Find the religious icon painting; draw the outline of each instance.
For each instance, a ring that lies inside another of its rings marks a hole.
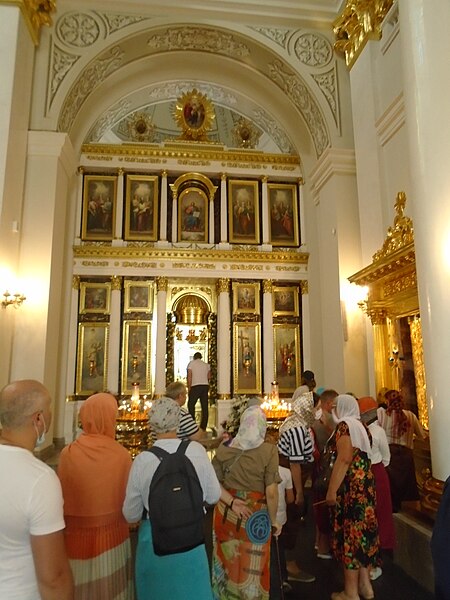
[[[260,353],[261,349],[260,342],[260,323],[235,323],[233,332],[234,364],[234,393],[241,394],[261,394],[261,370]]]
[[[259,208],[259,192],[258,181],[246,180],[228,180],[228,187],[229,227],[229,240],[231,243],[248,244],[260,244]]]
[[[174,115],[176,121],[178,125],[182,130],[181,139],[202,141],[207,140],[207,132],[211,130],[213,122],[215,118],[214,108],[211,102],[206,95],[194,88],[192,91],[185,93],[177,99]]]
[[[299,232],[297,190],[297,184],[276,184],[268,183],[268,190],[270,217],[269,222],[269,239],[272,246],[299,247]]]
[[[123,322],[122,376],[121,387],[122,394],[133,394],[133,383],[139,383],[139,389],[142,394],[151,394],[151,371],[150,367],[151,353],[151,321],[128,320]]]
[[[274,324],[274,371],[275,379],[279,385],[279,393],[292,394],[300,384],[300,336],[299,325],[293,324]]]
[[[108,323],[91,322],[79,323],[78,331],[77,371],[76,376],[76,395],[90,395],[107,389],[107,368],[109,325]]]
[[[91,282],[80,282],[80,314],[109,314],[110,310],[111,284],[110,282],[101,283]]]
[[[272,294],[273,298],[273,314],[275,317],[280,316],[299,316],[299,288],[296,286],[273,286]]]
[[[197,187],[190,187],[180,192],[178,203],[178,240],[192,242],[208,242],[208,232],[209,210],[208,198],[205,192],[201,189]]]
[[[81,239],[86,240],[101,241],[113,239],[114,235],[115,217],[117,176],[95,175],[84,175],[84,179],[82,211],[82,226]]]
[[[125,223],[124,240],[156,241],[158,236],[158,176],[126,175],[126,182],[125,209]]]
[[[239,313],[260,314],[260,286],[259,282],[253,283],[255,282],[242,283],[233,283],[233,311],[235,314]]]
[[[153,289],[152,283],[148,281],[126,280],[124,282],[124,312],[127,313],[135,312],[144,313],[148,313],[152,311]]]

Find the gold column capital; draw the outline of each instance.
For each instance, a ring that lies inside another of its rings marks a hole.
[[[267,175],[263,175],[261,178],[262,183],[267,183],[268,181],[268,177]]]
[[[333,29],[336,39],[334,47],[336,51],[344,53],[347,66],[350,70],[356,60],[369,39],[378,40],[381,38],[381,26],[384,19],[393,4],[394,0],[347,0],[346,5],[342,13],[333,23]]]
[[[56,12],[56,0],[0,0],[0,5],[11,5],[19,7],[28,28],[30,35],[35,46],[39,45],[41,26],[51,26],[53,22],[51,14]]]
[[[300,287],[301,295],[304,295],[309,294],[309,284],[308,280],[301,280],[300,283]]]
[[[122,283],[123,277],[119,276],[112,276],[111,278],[112,290],[116,290],[120,291],[122,288]]]
[[[297,180],[298,185],[304,185],[305,181],[303,177],[299,177]]]
[[[123,167],[119,167],[118,170],[118,174],[119,176],[123,176],[125,173],[125,169]]]
[[[266,279],[268,280],[263,280],[262,284],[263,292],[264,293],[272,293],[273,289],[273,281],[270,279]]]
[[[77,290],[81,289],[80,288],[80,276],[78,275],[73,275],[72,280],[72,289]]]
[[[228,278],[221,278],[217,280],[216,285],[216,291],[218,294],[223,293],[229,293],[230,283],[230,279]]]
[[[84,170],[85,170],[83,166],[78,166],[77,171],[77,173],[82,175],[84,174]],[[1,4],[1,0],[0,0],[0,4]]]
[[[385,308],[379,307],[373,307],[366,303],[362,302],[363,303],[359,303],[360,308],[367,314],[371,321],[372,325],[385,325],[388,316],[388,312]]]
[[[221,175],[221,179],[222,181],[227,179],[227,175],[226,173],[222,173]]]
[[[168,174],[168,171],[164,169],[161,173],[161,175],[163,178],[167,178]]]
[[[168,278],[166,277],[156,277],[155,280],[156,284],[157,292],[163,291],[167,292],[168,286]]]

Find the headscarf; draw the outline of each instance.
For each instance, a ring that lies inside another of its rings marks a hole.
[[[177,430],[179,426],[181,411],[179,404],[171,398],[163,397],[154,401],[149,414],[149,424],[156,435],[166,433]]]
[[[371,455],[371,447],[368,435],[365,426],[361,423],[359,407],[357,400],[352,396],[348,394],[343,394],[337,396],[336,403],[336,407],[333,411],[333,417],[337,424],[344,421],[348,425],[352,446],[358,448],[364,452],[369,456]]]
[[[396,390],[389,390],[384,394],[388,404],[386,411],[386,415],[392,416],[393,422],[393,432],[395,436],[399,437],[406,433],[410,426],[409,420],[403,410],[404,408],[402,395]]]
[[[267,426],[267,422],[266,417],[262,409],[258,406],[251,406],[244,411],[241,416],[239,429],[237,434],[229,446],[243,450],[247,450],[257,448],[264,442]]]
[[[297,398],[306,393],[309,392],[309,389],[307,385],[301,385],[295,390],[293,395],[292,398],[292,402],[294,402]]]
[[[80,410],[80,419],[83,432],[87,434],[104,435],[114,439],[115,435],[117,408],[117,403],[115,398],[111,394],[105,393],[98,393],[89,397],[83,404]]]
[[[370,397],[362,397],[358,399],[359,410],[360,409],[361,420],[364,424],[368,425],[377,420],[377,413],[378,405],[374,398]]]
[[[90,527],[99,526],[113,520],[123,522],[123,536],[128,537],[126,521],[122,517],[122,509],[128,477],[132,462],[129,452],[114,439],[117,413],[117,401],[110,393],[98,393],[88,398],[83,404],[80,410],[80,416],[83,432],[78,439],[64,448],[61,453],[58,466],[58,475],[61,481],[64,499],[64,517],[89,518]]]
[[[314,401],[313,392],[306,391],[293,402],[292,406],[293,414],[287,418],[281,426],[279,430],[280,435],[285,431],[299,426],[307,428],[312,426],[316,418],[316,411],[314,407]]]

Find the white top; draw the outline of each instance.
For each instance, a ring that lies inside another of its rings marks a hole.
[[[416,416],[413,412],[404,409],[403,412],[407,419],[410,425],[406,431],[400,435],[397,435],[394,428],[395,418],[394,414],[388,415],[385,408],[380,407],[377,411],[378,421],[381,427],[385,430],[389,444],[397,444],[405,446],[411,449],[414,447],[414,435],[418,436],[419,438],[424,439],[425,435],[421,425]]]
[[[389,465],[391,456],[386,434],[384,430],[377,422],[373,422],[368,427],[372,437],[371,460],[372,464],[377,464],[382,462],[385,467]]]
[[[287,511],[286,494],[286,490],[290,490],[293,489],[293,485],[291,471],[287,468],[279,465],[279,473],[282,481],[278,485],[278,493],[279,497],[278,502],[278,507],[276,519],[276,522],[281,525],[285,524],[287,520]]]
[[[144,507],[148,511],[148,500],[150,485],[154,474],[160,463],[159,459],[152,453],[144,451],[135,458],[129,476],[123,508],[123,513],[126,520],[131,523],[137,522],[141,519]],[[204,503],[212,504],[218,503],[221,493],[221,488],[215,472],[203,446],[197,442],[191,441],[186,450],[186,455],[192,462],[197,473],[203,492]],[[154,445],[159,447],[170,453],[174,453],[181,442],[176,438],[157,440]]]
[[[187,367],[187,370],[192,372],[192,376],[191,387],[198,385],[209,385],[208,375],[210,371],[210,365],[201,359],[196,359],[191,361],[190,361]]]
[[[0,445],[0,479],[1,483],[0,502],[0,598],[6,600],[40,600],[30,541],[30,535],[40,536],[50,534],[65,528],[63,514],[63,501],[60,483],[55,472],[41,461],[34,457],[32,453],[25,449],[12,446]]]

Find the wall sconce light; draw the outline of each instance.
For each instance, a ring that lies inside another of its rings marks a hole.
[[[27,299],[24,295],[19,293],[11,294],[6,290],[3,294],[3,299],[1,302],[2,308],[6,308],[11,305],[17,309]]]

